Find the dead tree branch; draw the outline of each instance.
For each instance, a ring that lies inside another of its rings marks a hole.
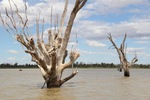
[[[121,65],[120,71],[123,67],[124,71],[124,76],[130,76],[129,70],[129,66],[130,68],[137,60],[138,62],[137,56],[136,56],[132,59],[131,63],[129,63],[126,57],[126,52],[125,43],[127,36],[127,34],[124,35],[124,38],[120,46],[120,47],[119,49],[113,40],[111,34],[108,34],[108,38],[117,51],[117,52],[119,56],[119,58]]]

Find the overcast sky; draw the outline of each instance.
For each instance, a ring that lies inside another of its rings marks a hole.
[[[117,64],[120,62],[117,53],[115,49],[109,49],[112,45],[110,41],[109,41],[107,37],[108,33],[111,33],[116,44],[119,46],[123,38],[125,33],[127,33],[127,38],[126,42],[127,46],[127,57],[130,62],[134,56],[134,54],[136,51],[139,61],[136,63],[141,64],[150,64],[150,0],[88,0],[88,1],[81,11],[80,10],[76,18],[71,34],[70,43],[69,41],[68,50],[74,45],[77,49],[81,56],[77,61],[87,63],[113,63]],[[48,25],[50,21],[50,15],[51,7],[53,7],[53,16],[56,17],[56,15],[61,16],[64,5],[64,0],[27,0],[28,14],[29,21],[28,26],[30,27],[30,31],[34,38],[36,30],[35,21],[36,16],[41,12],[41,21],[43,17],[45,20],[45,40],[47,35],[47,28],[51,25]],[[21,45],[12,38],[9,34],[3,27],[0,22],[0,63],[20,63],[18,64],[32,63],[30,55],[26,54],[23,49]],[[5,11],[5,7],[9,8],[8,0],[0,0],[0,10],[3,16]],[[24,9],[23,0],[14,0],[17,5],[22,16],[24,15]],[[66,26],[67,20],[73,7],[75,0],[69,0],[68,12],[65,23]],[[78,45],[75,44],[76,40],[76,33],[78,36]]]

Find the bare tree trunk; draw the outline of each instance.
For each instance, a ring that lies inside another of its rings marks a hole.
[[[35,40],[31,37],[28,36],[28,29],[29,29],[27,25],[28,21],[27,11],[27,7],[26,2],[24,2],[25,8],[25,19],[19,14],[17,5],[15,4],[13,0],[7,0],[9,1],[10,9],[9,9],[11,13],[8,13],[8,9],[6,7],[5,13],[6,11],[6,20],[2,17],[1,12],[0,14],[0,18],[2,22],[5,29],[19,42],[26,48],[25,52],[31,55],[32,59],[33,62],[37,63],[37,64],[41,71],[42,75],[45,80],[44,84],[42,88],[43,88],[45,84],[47,84],[47,88],[55,87],[59,87],[64,83],[71,79],[72,78],[76,75],[78,71],[76,70],[69,76],[63,79],[61,79],[64,70],[72,65],[79,56],[80,56],[78,52],[74,51],[71,51],[70,54],[70,59],[69,61],[65,63],[65,58],[66,58],[68,54],[67,47],[69,40],[73,24],[76,16],[79,10],[84,6],[87,1],[88,0],[76,0],[74,7],[72,11],[67,25],[64,34],[62,34],[63,32],[64,20],[66,15],[68,3],[68,0],[65,0],[65,4],[64,9],[60,22],[60,26],[57,31],[52,29],[48,30],[48,43],[45,43],[43,39],[44,18],[43,21],[42,29],[42,33],[40,36],[39,28],[40,14],[36,19],[36,27],[37,39],[35,44]],[[19,26],[18,28],[16,24],[17,22],[21,22],[21,24],[20,28]],[[12,5],[14,5],[16,9],[15,11],[13,11],[12,6]],[[8,21],[5,21],[7,20],[11,21],[11,25],[8,24]],[[51,15],[51,23],[49,24],[52,24],[52,12]],[[15,19],[14,15],[18,17],[18,19]],[[21,30],[22,31],[18,33],[18,32],[20,29],[21,26]]]
[[[118,48],[116,44],[114,42],[112,38],[111,34],[108,34],[108,38],[111,42],[115,49],[116,49],[119,56],[120,61],[121,65],[120,69],[118,70],[122,71],[122,67],[124,71],[124,76],[129,77],[130,75],[129,69],[134,63],[138,61],[136,54],[135,55],[135,56],[130,63],[129,61],[128,63],[126,56],[125,39],[126,41],[127,34],[124,35],[124,38],[120,46],[120,48]]]
[[[125,69],[127,70],[124,70],[124,76],[129,77],[130,75],[129,69]]]

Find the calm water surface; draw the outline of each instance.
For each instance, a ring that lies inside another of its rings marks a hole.
[[[37,69],[23,69],[23,71],[19,71],[18,69],[0,69],[0,100],[150,100],[150,70],[148,69],[132,69],[131,72],[131,77],[127,78],[122,76],[124,74],[119,72],[115,69],[79,69],[79,73],[72,79],[66,83],[60,88],[46,89],[48,88],[40,89],[43,84],[44,81],[39,70]],[[71,70],[66,70],[64,77],[70,74],[71,74]]]

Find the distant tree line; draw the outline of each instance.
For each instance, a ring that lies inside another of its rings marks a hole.
[[[120,66],[120,64],[106,63],[92,63],[88,64],[90,63],[87,64],[83,62],[75,62],[73,66],[79,68],[119,68]],[[12,64],[6,63],[2,63],[4,64],[0,64],[0,68],[37,68],[39,67],[35,64],[27,64],[19,65],[18,63]],[[135,64],[131,67],[134,68],[150,68],[150,64]]]
[[[18,65],[18,63],[12,64],[6,63],[2,63],[4,64],[0,64],[0,68],[38,68],[38,66],[34,64],[28,64]]]
[[[87,64],[83,62],[77,62],[73,65],[76,67],[83,68],[119,68],[120,66],[120,64],[106,63],[95,63]],[[131,67],[134,68],[150,68],[150,64],[135,64]]]

